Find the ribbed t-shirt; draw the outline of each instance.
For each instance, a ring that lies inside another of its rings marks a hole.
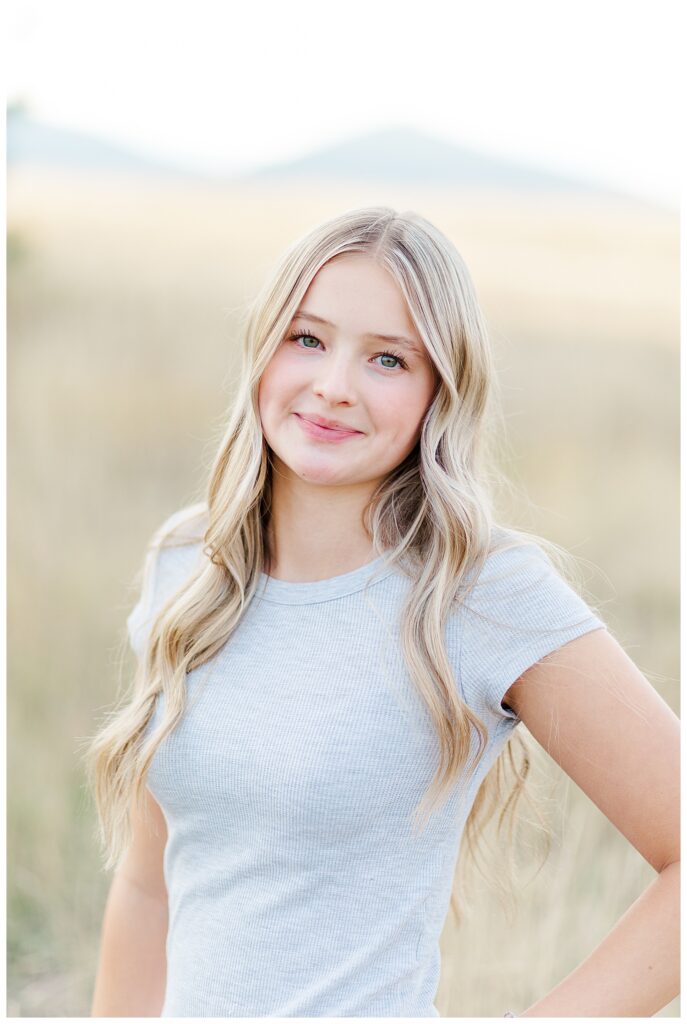
[[[413,828],[412,816],[438,766],[439,746],[431,718],[402,662],[398,614],[410,581],[381,557],[348,573],[315,582],[288,582],[261,574],[260,587],[228,641],[211,660],[187,674],[188,704],[181,722],[157,749],[146,782],[164,812],[168,833],[163,865],[169,904],[166,991],[162,1016],[436,1017],[435,997],[440,977],[440,937],[448,909],[461,836],[478,787],[520,719],[501,702],[506,689],[533,663],[580,635],[606,626],[559,574],[539,544],[490,555],[469,600],[448,619],[445,639],[458,693],[489,729],[488,748],[468,786],[462,778],[422,831]],[[205,556],[200,542],[158,550],[137,605],[127,620],[132,648],[142,656],[153,616]],[[159,696],[149,730],[160,720],[164,697]]]

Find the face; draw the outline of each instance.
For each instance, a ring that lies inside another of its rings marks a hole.
[[[379,482],[410,453],[419,439],[422,421],[432,399],[437,379],[429,356],[414,327],[402,293],[390,273],[363,254],[341,254],[323,266],[312,281],[284,338],[264,371],[259,388],[259,408],[264,436],[273,452],[275,465],[281,475],[295,474],[301,481],[324,485],[356,485]],[[393,336],[393,340],[382,340],[374,335]]]

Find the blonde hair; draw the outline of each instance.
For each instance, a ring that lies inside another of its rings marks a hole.
[[[258,411],[257,396],[261,375],[283,339],[305,293],[318,271],[332,258],[343,253],[364,253],[386,269],[397,282],[440,381],[423,421],[418,445],[373,493],[363,518],[376,552],[412,580],[401,613],[401,648],[408,671],[430,714],[439,739],[440,757],[435,775],[416,812],[430,813],[446,796],[467,765],[473,731],[480,740],[469,771],[475,772],[489,738],[484,722],[463,702],[444,643],[444,625],[492,552],[536,540],[557,557],[557,546],[520,530],[495,530],[489,486],[491,467],[485,453],[491,436],[486,407],[496,376],[486,327],[467,267],[451,241],[419,214],[374,207],[351,210],[314,228],[288,248],[244,318],[241,372],[230,416],[210,472],[205,499],[174,518],[174,524],[153,539],[151,553],[163,545],[203,541],[206,558],[156,614],[144,654],[139,660],[130,691],[92,740],[87,757],[107,869],[116,864],[131,840],[130,810],[143,793],[147,771],[158,746],[180,721],[186,705],[186,674],[210,660],[227,643],[253,596],[268,555],[266,534],[271,492],[271,465]],[[479,841],[488,822],[499,808],[499,830],[524,793],[532,755],[517,729],[481,784],[465,825],[465,848],[478,867]],[[164,694],[164,715],[156,730],[145,736],[159,693]],[[500,871],[494,880],[501,896],[508,890]],[[507,798],[503,784],[508,773],[515,777]]]

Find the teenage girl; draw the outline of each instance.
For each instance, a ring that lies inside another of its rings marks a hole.
[[[593,953],[550,992],[542,992],[519,1016],[653,1016],[678,994],[679,748],[677,718],[545,551],[547,542],[493,521],[483,451],[485,413],[494,371],[487,333],[467,269],[452,243],[427,219],[383,207],[354,210],[321,225],[291,246],[256,301],[244,326],[242,375],[203,501],[164,522],[147,551],[141,596],[127,623],[138,665],[132,692],[93,739],[89,761],[107,867],[116,867],[105,912],[92,1016],[439,1016],[434,1003],[440,972],[439,940],[449,904],[461,838],[475,831],[476,812],[494,797],[520,721],[655,869],[658,876]]]

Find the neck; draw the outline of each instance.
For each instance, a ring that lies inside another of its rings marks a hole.
[[[362,513],[378,481],[346,487],[310,484],[277,463],[272,472],[272,489],[267,538],[271,557],[265,571],[275,578],[293,582],[309,582],[326,579],[352,571],[375,558],[371,540],[363,525]]]

